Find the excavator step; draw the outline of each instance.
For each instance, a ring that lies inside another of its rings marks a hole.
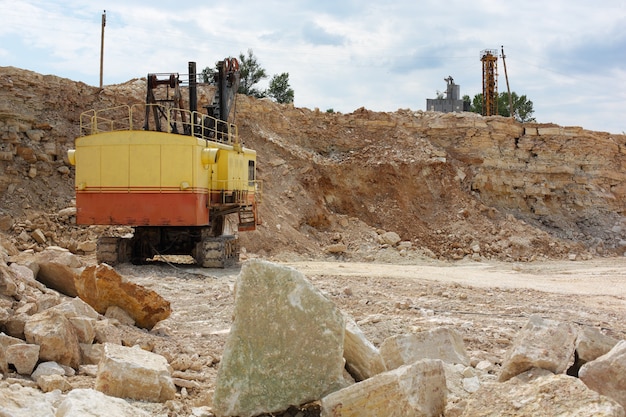
[[[255,230],[256,226],[256,215],[254,209],[245,209],[240,211],[239,212],[239,216],[238,231],[248,231]]]

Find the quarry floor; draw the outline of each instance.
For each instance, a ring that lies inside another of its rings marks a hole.
[[[494,364],[494,374],[517,333],[533,313],[545,318],[599,328],[604,333],[618,339],[626,339],[626,256],[578,261],[554,261],[522,263],[464,261],[455,263],[426,260],[408,265],[394,264],[311,261],[280,262],[301,272],[343,311],[353,317],[371,342],[378,346],[388,337],[398,334],[428,330],[440,326],[452,327],[463,336],[465,346],[473,362],[487,360]],[[156,263],[142,266],[120,265],[115,268],[129,280],[155,290],[172,303],[172,315],[162,323],[164,336],[150,336],[155,352],[178,357],[199,358],[205,365],[194,373],[200,388],[190,388],[174,404],[137,404],[157,415],[178,412],[191,412],[193,407],[210,406],[220,358],[232,319],[234,286],[241,267],[220,270],[197,268],[193,266]],[[128,337],[140,339],[147,337],[146,333]]]

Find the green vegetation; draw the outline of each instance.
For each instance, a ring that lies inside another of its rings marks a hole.
[[[533,102],[528,99],[526,95],[519,96],[513,91],[511,95],[513,111],[513,117],[520,122],[532,122],[536,119],[531,115],[534,113]],[[470,111],[481,114],[483,113],[483,109],[482,105],[483,101],[483,95],[481,93],[475,95],[472,100],[468,95],[463,96],[463,101],[470,103]],[[509,98],[508,92],[499,93],[498,100],[498,114],[505,117],[510,117]]]

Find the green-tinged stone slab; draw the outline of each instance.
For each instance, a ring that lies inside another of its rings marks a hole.
[[[236,285],[234,320],[222,357],[216,383],[212,412],[219,416],[238,416],[243,417],[285,410],[290,406],[303,404],[317,399],[344,386],[343,372],[344,364],[343,357],[344,323],[342,314],[337,307],[309,282],[303,274],[294,269],[258,260],[251,260],[244,264]]]

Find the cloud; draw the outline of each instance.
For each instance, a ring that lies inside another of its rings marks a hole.
[[[199,68],[212,65],[219,59],[252,49],[269,75],[287,72],[299,106],[329,108],[345,112],[364,106],[373,110],[392,111],[401,108],[424,109],[426,99],[445,89],[444,78],[450,74],[461,87],[461,94],[473,95],[482,91],[480,50],[505,46],[509,80],[513,91],[527,95],[535,104],[535,115],[539,121],[567,125],[588,122],[586,128],[619,132],[626,130],[621,108],[626,96],[626,14],[623,0],[605,0],[599,5],[592,5],[585,0],[527,1],[515,4],[490,0],[450,0],[444,3],[436,0],[382,2],[370,0],[304,0],[295,2],[242,0],[234,3],[173,3],[169,1],[131,2],[127,0],[106,0],[103,4],[76,0],[23,0],[12,2],[0,0],[0,54],[2,64],[25,68],[46,74],[53,74],[94,85],[98,84],[101,13],[106,8],[104,84],[119,83],[153,72],[185,72],[189,61],[196,61]],[[502,64],[499,61],[500,91],[506,89]]]
[[[342,36],[337,34],[333,34],[317,24],[313,22],[307,22],[302,28],[302,35],[305,42],[315,45],[326,45],[339,46],[345,43],[345,38]]]

